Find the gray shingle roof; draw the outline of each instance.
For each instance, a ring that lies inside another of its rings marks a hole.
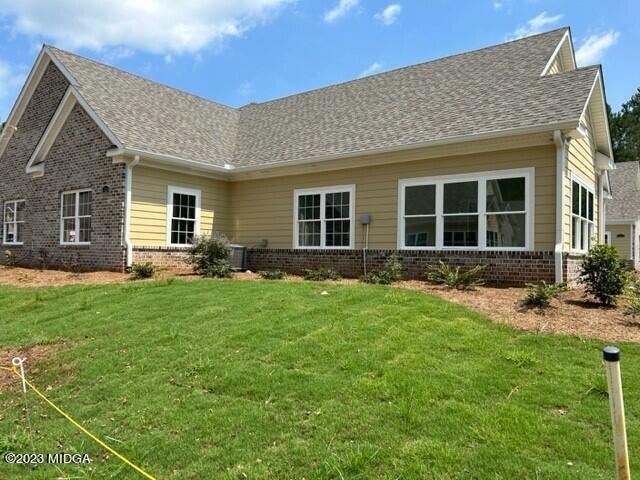
[[[52,51],[80,83],[80,93],[125,146],[217,165],[251,166],[435,141],[462,135],[488,133],[576,120],[580,117],[599,67],[591,67],[544,77],[540,74],[567,29],[560,29],[532,37],[395,70],[275,100],[234,109],[179,91],[57,49]]]
[[[640,171],[640,162],[636,161],[634,162],[625,162],[616,164],[616,169],[609,172],[609,176],[611,185],[613,199],[606,202],[606,220],[631,220],[640,219],[640,189],[638,184],[638,180]]]

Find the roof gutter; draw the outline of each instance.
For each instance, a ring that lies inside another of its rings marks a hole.
[[[264,171],[276,168],[357,157],[368,155],[391,153],[404,150],[448,145],[465,142],[487,140],[497,138],[502,138],[517,135],[538,134],[556,130],[565,131],[575,130],[579,124],[579,119],[530,127],[524,127],[486,132],[477,134],[473,133],[449,137],[433,141],[409,143],[395,146],[373,149],[360,150],[344,153],[310,157],[294,160],[273,162],[268,164],[245,166],[234,166],[230,164],[220,166],[160,153],[131,148],[116,148],[107,152],[107,157],[126,156],[139,156],[146,159],[155,160],[178,166],[197,169],[225,175]]]
[[[555,282],[559,283],[563,282],[563,258],[564,236],[564,176],[567,148],[567,141],[560,130],[556,130],[553,134],[554,142],[556,146],[556,239],[554,255],[555,265]]]
[[[107,151],[107,157],[128,156],[134,157],[137,156],[152,160],[156,160],[180,166],[220,173],[227,173],[234,168],[230,164],[224,167],[186,159],[180,157],[137,149],[125,148],[117,148]]]

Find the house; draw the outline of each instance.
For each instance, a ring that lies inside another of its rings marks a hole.
[[[484,264],[487,281],[512,284],[573,279],[582,256],[594,241],[604,237],[602,200],[609,191],[608,172],[613,166],[601,67],[576,67],[570,29],[564,28],[267,102],[231,108],[49,46],[44,46],[11,112],[0,140],[0,200],[3,206],[3,246],[25,262],[46,256],[50,264],[73,264],[95,269],[122,269],[133,262],[152,261],[162,266],[180,263],[194,234],[221,233],[246,248],[249,269],[280,268],[295,272],[320,265],[335,268],[347,275],[360,275],[365,265],[376,269],[392,251],[400,253],[407,276],[423,277],[425,265],[441,260],[456,265]]]
[[[640,266],[640,161],[617,163],[615,170],[610,172],[610,179],[613,198],[605,202],[606,212],[605,242],[614,246],[618,251],[622,259],[627,260],[637,270]]]

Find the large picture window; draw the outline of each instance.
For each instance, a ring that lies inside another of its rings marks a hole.
[[[199,232],[200,204],[200,198],[201,194],[199,190],[195,190],[175,187],[169,187],[168,206],[167,244],[175,246],[184,246],[192,244],[194,238]]]
[[[532,248],[533,218],[533,198],[532,194],[533,168],[507,171],[482,173],[469,175],[434,177],[400,180],[400,201],[398,247],[405,249],[474,249],[527,250]]]
[[[24,241],[25,206],[26,204],[24,200],[13,200],[4,203],[3,226],[3,243],[8,244],[21,245]]]
[[[347,186],[331,187],[315,189],[295,190],[294,195],[294,244],[296,248],[327,248],[331,249],[348,248],[353,248],[355,192],[355,186]]]
[[[584,182],[575,177],[572,179],[572,213],[571,246],[573,250],[582,252],[587,251],[592,247],[594,236],[594,189],[590,187]]]
[[[61,244],[89,244],[91,240],[92,191],[88,190],[62,192],[61,219],[60,228]]]

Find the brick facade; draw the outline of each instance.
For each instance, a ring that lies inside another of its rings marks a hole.
[[[22,265],[39,265],[43,255],[47,260],[47,266],[72,268],[122,270],[124,266],[123,227],[125,165],[114,165],[105,153],[113,146],[86,112],[78,104],[73,109],[45,159],[45,175],[34,179],[24,171],[29,159],[64,94],[69,83],[54,65],[50,64],[20,120],[0,162],[0,204],[12,199],[26,199],[24,246],[3,245],[2,250],[11,249]],[[74,246],[60,245],[61,192],[79,189],[92,189],[92,220],[91,245]],[[0,261],[5,261],[4,255],[0,255]]]
[[[185,249],[178,247],[156,247],[134,246],[133,251],[133,263],[142,263],[151,262],[155,265],[162,268],[178,268],[178,269],[187,267],[186,261],[187,255]]]
[[[428,265],[437,264],[440,259],[448,265],[466,268],[479,264],[487,266],[482,276],[489,284],[516,285],[543,280],[553,283],[555,276],[553,252],[515,252],[417,251],[367,250],[367,270],[380,269],[389,255],[396,253],[401,257],[404,277],[410,279],[423,279]],[[298,275],[305,269],[317,268],[322,266],[333,268],[346,277],[357,277],[363,274],[363,250],[306,250],[284,249],[260,249],[252,248],[247,251],[248,268],[253,271],[275,269],[281,269]]]

